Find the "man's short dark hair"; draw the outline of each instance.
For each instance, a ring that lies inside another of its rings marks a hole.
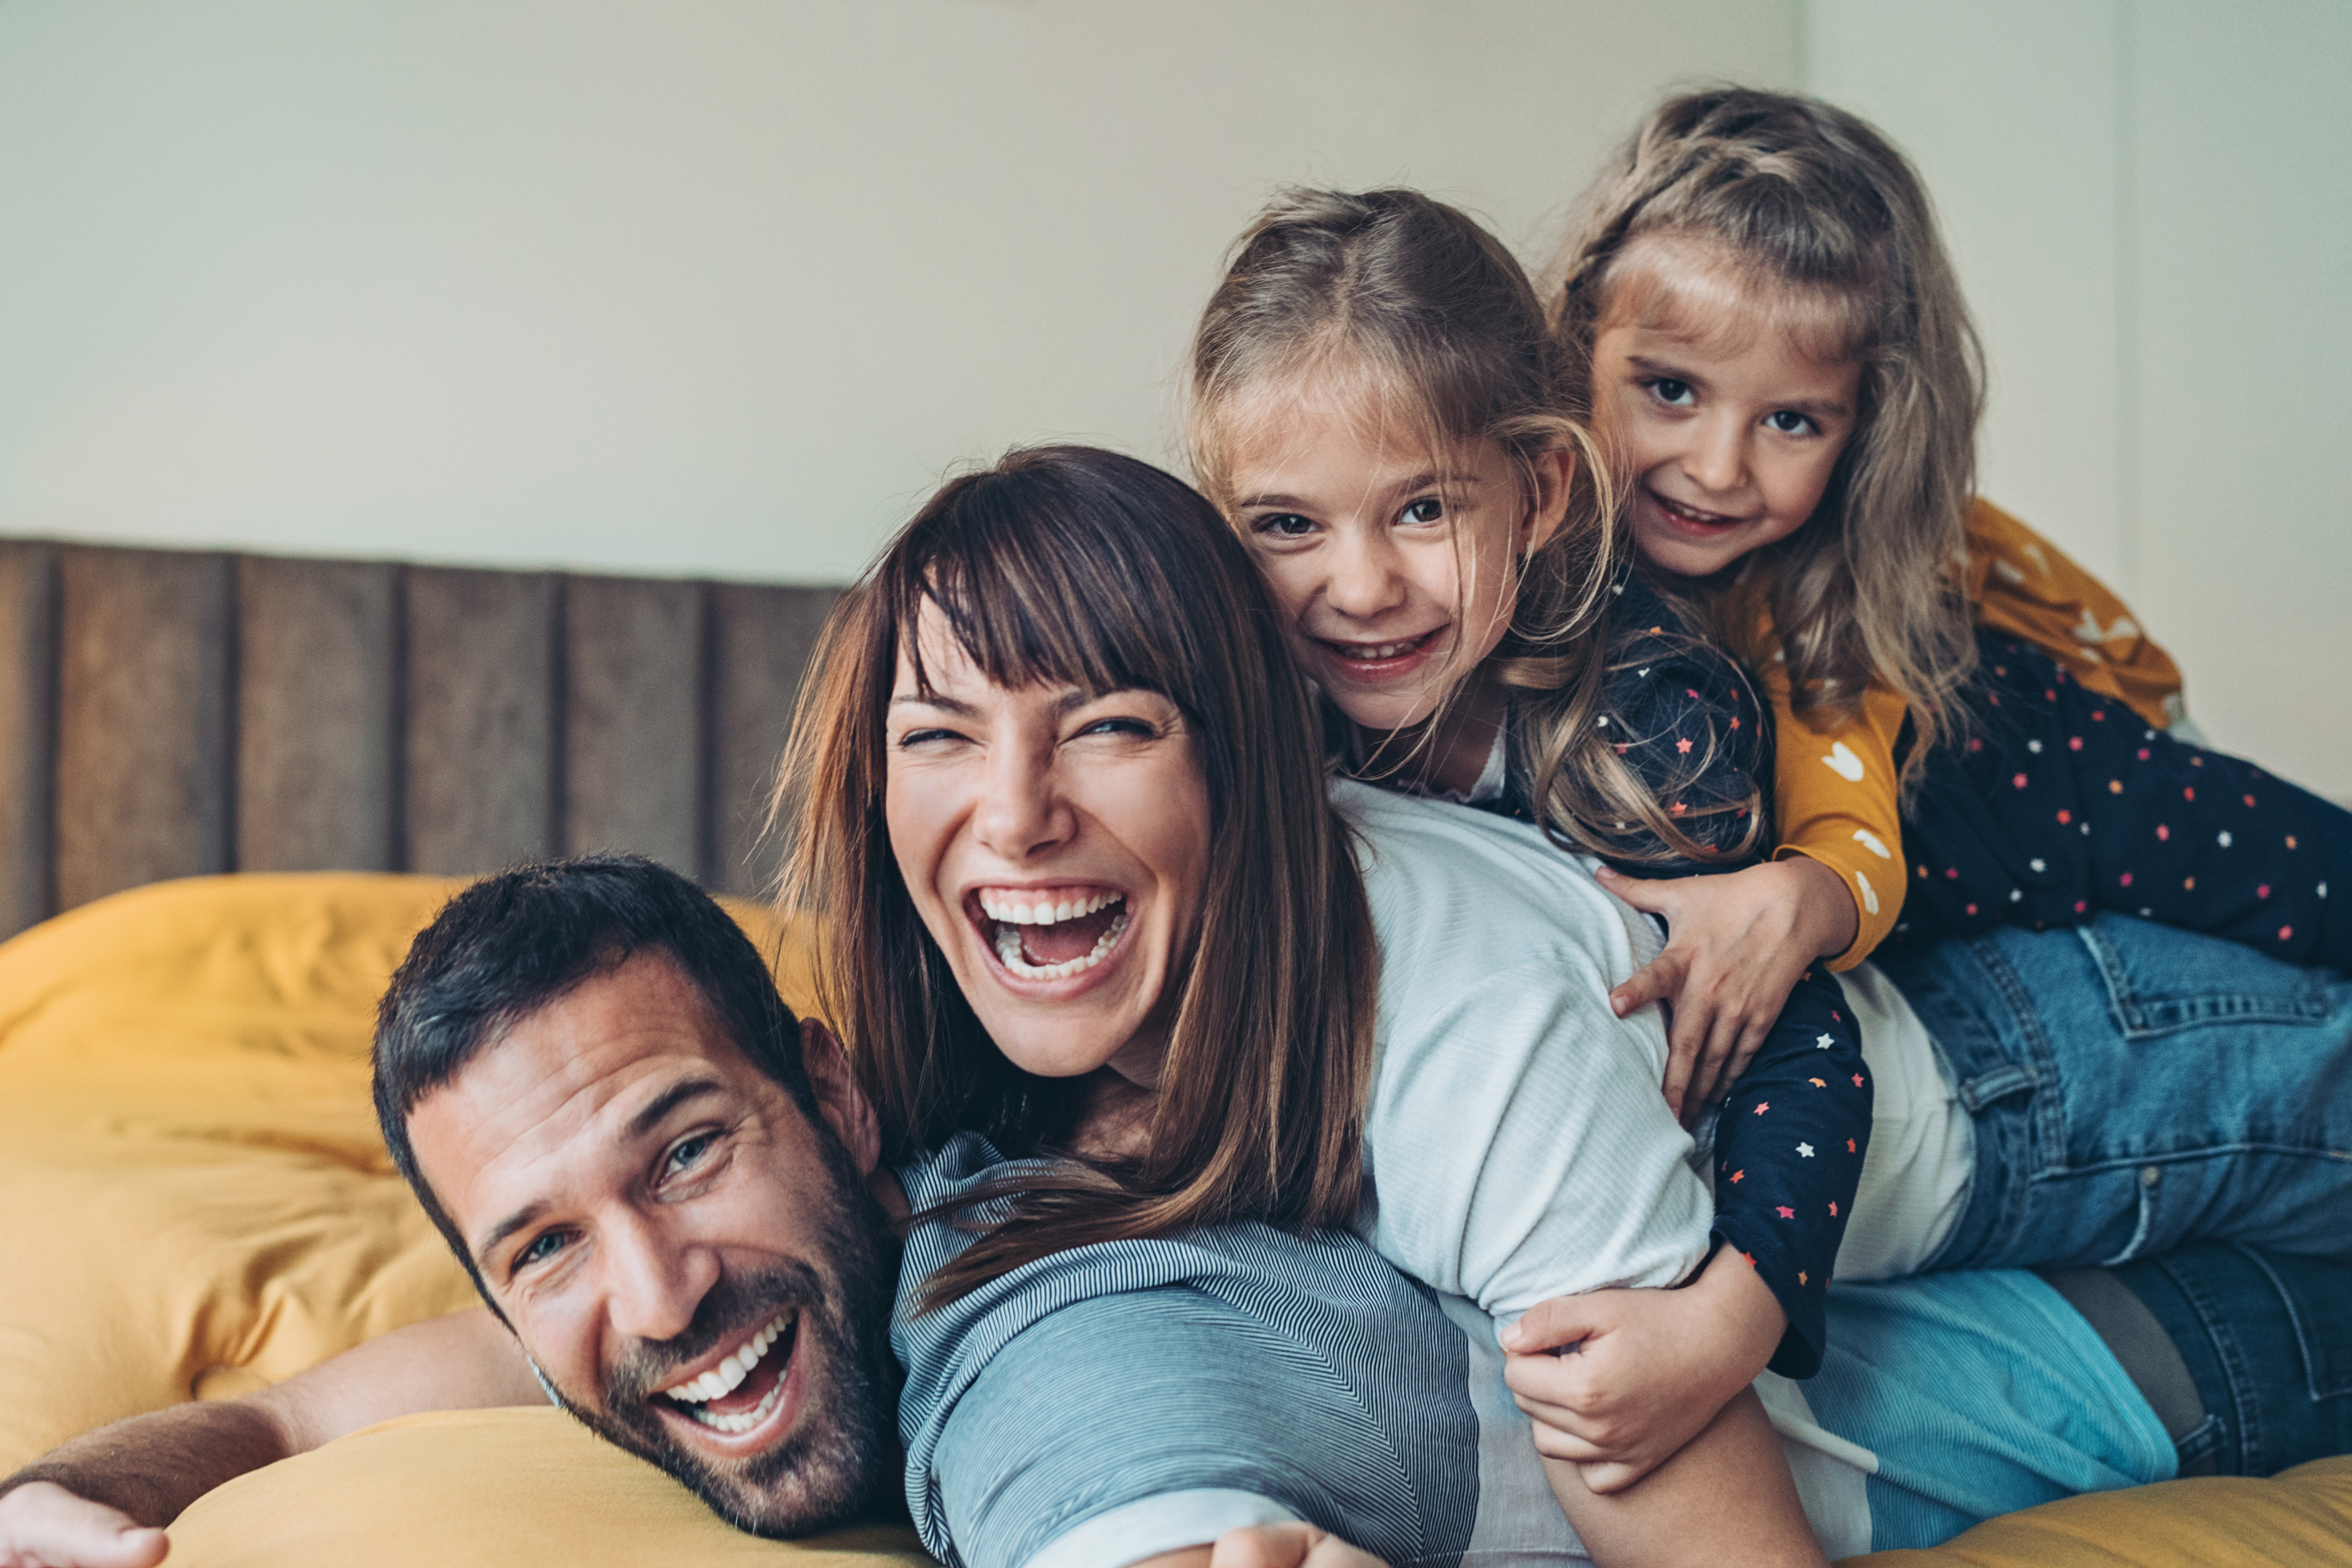
[[[395,1164],[479,1288],[483,1284],[466,1243],[417,1167],[407,1120],[419,1100],[454,1079],[478,1053],[513,1025],[640,952],[660,952],[675,962],[719,1018],[733,1043],[812,1120],[817,1106],[802,1060],[797,1021],[782,1001],[766,963],[740,926],[708,894],[674,871],[637,856],[602,855],[518,865],[464,889],[416,938],[379,1005],[373,1058],[373,1096],[382,1132]]]

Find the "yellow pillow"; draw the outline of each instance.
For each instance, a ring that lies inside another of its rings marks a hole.
[[[374,1125],[367,1057],[376,1000],[413,936],[461,882],[421,877],[319,874],[208,878],[154,884],[81,907],[0,944],[0,1474],[68,1436],[128,1415],[196,1397],[232,1396],[281,1379],[387,1329],[472,1304],[471,1287],[394,1172]],[[755,906],[730,903],[764,951],[776,952],[783,933]],[[796,1005],[809,997],[807,963],[794,945],[780,974]]]
[[[604,1443],[558,1410],[543,1408],[457,1412],[408,1417],[366,1429],[311,1453],[232,1481],[198,1500],[172,1529],[171,1568],[512,1568],[532,1562],[572,1568],[635,1568],[646,1563],[691,1563],[698,1568],[928,1568],[931,1562],[904,1526],[867,1526],[798,1542],[768,1542],[734,1531],[663,1473]]]
[[[2352,1457],[2308,1463],[2271,1479],[2203,1478],[2063,1500],[1979,1524],[1937,1549],[1880,1552],[1842,1560],[1842,1568],[2340,1568],[2352,1563]]]

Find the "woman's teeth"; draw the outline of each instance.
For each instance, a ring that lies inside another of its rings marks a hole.
[[[986,898],[982,899],[982,910],[996,921],[994,946],[1001,962],[1013,974],[1025,979],[1054,980],[1071,976],[1095,968],[1113,949],[1129,924],[1129,911],[1122,906],[1099,934],[1088,952],[1063,962],[1034,964],[1026,955],[1024,927],[1035,928],[1094,915],[1108,905],[1124,902],[1124,894],[1111,893],[1046,906],[1000,905]]]
[[[700,1405],[722,1397],[740,1386],[789,1324],[792,1315],[788,1312],[779,1316],[710,1370],[684,1384],[661,1391],[666,1397],[683,1405]],[[709,1424],[732,1431],[748,1430],[750,1423],[730,1427],[725,1424],[733,1418],[698,1410],[690,1412]],[[773,1408],[764,1400],[761,1409]]]
[[[1124,893],[1106,891],[1055,900],[1044,900],[1027,903],[984,892],[978,896],[983,913],[992,920],[1012,924],[1055,924],[1092,914],[1124,899]]]

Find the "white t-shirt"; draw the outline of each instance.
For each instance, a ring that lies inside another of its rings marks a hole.
[[[1873,1131],[1849,1224],[1838,1252],[1835,1278],[1847,1280],[1885,1279],[1916,1273],[1935,1256],[1956,1222],[1969,1191],[1975,1152],[1972,1121],[1960,1107],[1932,1037],[1899,991],[1873,966],[1864,963],[1840,977],[1862,1033],[1863,1054],[1874,1079]]]
[[[1667,1054],[1662,1017],[1654,1005],[1622,1021],[1610,1011],[1606,993],[1655,954],[1661,942],[1645,918],[1600,888],[1584,863],[1562,852],[1533,826],[1475,810],[1420,801],[1341,778],[1331,798],[1360,837],[1358,854],[1381,950],[1377,1066],[1364,1142],[1373,1196],[1360,1229],[1402,1271],[1506,1320],[1549,1298],[1613,1286],[1668,1286],[1685,1280],[1708,1254],[1713,1197],[1660,1090]]]

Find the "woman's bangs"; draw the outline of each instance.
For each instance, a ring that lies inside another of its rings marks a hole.
[[[1089,693],[1143,689],[1163,695],[1197,720],[1195,632],[1181,612],[1182,599],[1152,551],[1113,550],[1103,521],[1060,502],[1076,498],[1034,497],[1042,505],[1014,509],[986,504],[996,497],[968,491],[959,526],[940,530],[930,549],[905,552],[892,586],[893,619],[920,691],[934,689],[922,649],[913,635],[925,604],[931,605],[959,648],[992,684],[1010,689],[1042,685],[1073,688]]]

